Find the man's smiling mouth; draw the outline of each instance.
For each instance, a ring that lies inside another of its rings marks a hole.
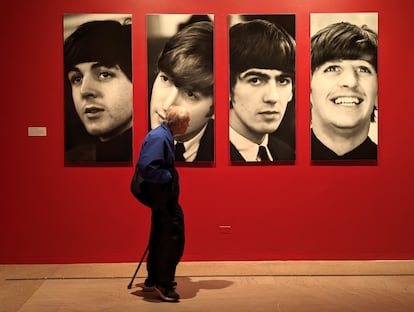
[[[352,96],[348,96],[344,97],[338,97],[333,99],[333,102],[336,104],[355,105],[359,105],[363,100],[360,98]]]

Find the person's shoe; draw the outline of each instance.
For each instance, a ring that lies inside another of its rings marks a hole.
[[[143,291],[146,292],[151,292],[155,291],[155,289],[156,285],[151,282],[147,279],[146,279],[142,287]]]
[[[155,283],[150,282],[147,278],[144,283],[139,285],[140,286],[141,286],[144,292],[153,292],[155,289]],[[177,285],[177,282],[175,281],[173,281],[171,287],[174,289],[176,289]]]
[[[155,291],[158,293],[162,300],[169,302],[175,302],[179,301],[180,296],[179,295],[175,290],[174,288],[167,288],[160,286],[155,286]]]

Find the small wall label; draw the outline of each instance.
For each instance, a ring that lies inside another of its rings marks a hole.
[[[45,127],[28,127],[28,136],[47,136],[47,128]]]

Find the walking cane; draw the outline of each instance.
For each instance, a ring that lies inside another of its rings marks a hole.
[[[129,284],[128,285],[128,289],[131,289],[133,282],[137,274],[144,259],[148,251],[149,247],[149,245],[147,245],[146,250],[145,248],[144,254],[143,254],[137,267],[134,274],[133,275],[131,280]]]

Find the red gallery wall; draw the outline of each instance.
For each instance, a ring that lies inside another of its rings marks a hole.
[[[216,166],[204,168],[179,168],[182,184],[182,204],[185,212],[187,241],[183,261],[216,260],[253,260],[414,259],[413,140],[412,136],[414,107],[411,99],[413,63],[411,37],[412,19],[409,0],[360,0],[356,1],[298,0],[281,1],[231,0],[194,1],[190,0],[63,0],[59,1],[1,0],[1,48],[2,72],[0,79],[2,100],[0,117],[1,137],[0,263],[130,262],[138,260],[147,243],[150,211],[136,202],[128,190],[133,167],[64,167],[63,159],[64,141],[63,114],[62,17],[64,13],[133,13],[134,135],[134,160],[138,157],[140,144],[147,130],[146,118],[147,100],[145,14],[150,13],[207,13],[215,15],[216,125]],[[310,14],[323,12],[379,12],[379,160],[376,166],[314,166],[309,161],[309,32]],[[297,108],[297,159],[295,165],[279,166],[230,166],[228,159],[228,118],[227,15],[237,13],[266,14],[296,13],[297,66],[296,104]],[[47,127],[47,137],[28,137],[28,128],[32,126]]]

